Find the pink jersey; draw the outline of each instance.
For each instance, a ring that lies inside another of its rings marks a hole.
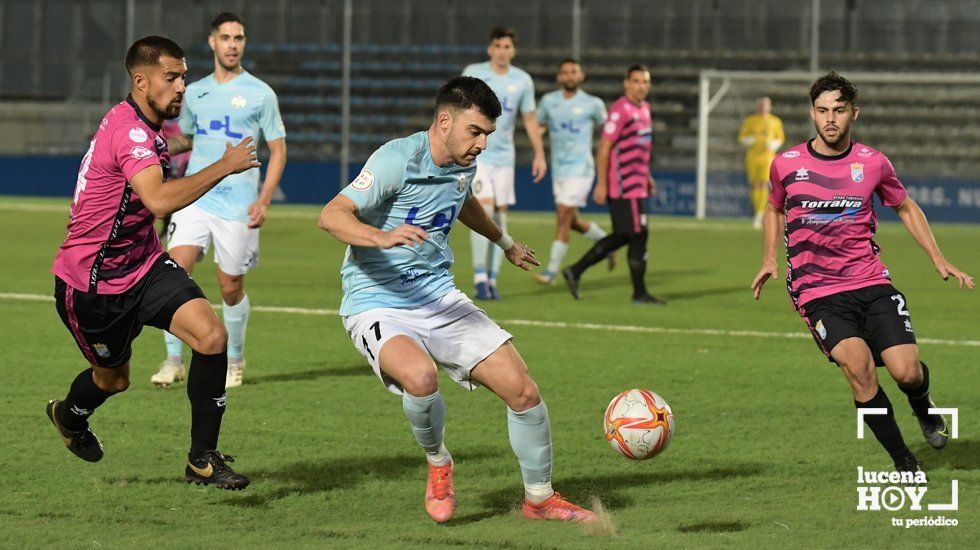
[[[879,258],[879,248],[873,240],[877,225],[872,195],[876,193],[885,205],[895,207],[908,196],[885,154],[856,142],[841,155],[830,157],[816,153],[808,142],[794,147],[777,156],[770,166],[770,202],[774,207],[786,209],[785,235],[787,250],[787,285],[795,307],[799,308],[813,299],[873,285],[890,283],[889,273]]]
[[[608,175],[608,197],[615,199],[647,198],[649,195],[648,182],[652,142],[652,122],[649,104],[645,101],[638,105],[623,96],[613,104],[603,128],[602,137],[611,140],[613,144],[610,157]]]
[[[100,124],[81,163],[67,227],[67,235],[55,258],[52,272],[72,287],[81,291],[103,294],[120,294],[131,288],[145,275],[163,251],[154,228],[154,216],[143,204],[129,183],[133,176],[148,166],[161,165],[165,173],[170,164],[165,140],[159,135],[160,128],[145,118],[132,98],[128,97],[109,111]]]

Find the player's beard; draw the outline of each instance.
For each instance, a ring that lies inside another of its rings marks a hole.
[[[563,81],[562,86],[565,92],[573,93],[578,90],[578,83],[568,84],[570,83],[564,83]]]
[[[817,126],[817,132],[823,142],[827,145],[833,147],[843,142],[846,143],[849,139],[849,127],[843,127],[837,126],[837,132],[836,136],[830,136],[822,129]]]
[[[170,102],[162,106],[153,98],[147,96],[147,101],[152,110],[160,117],[167,120],[173,119],[178,117],[180,112],[180,106],[173,103],[178,100],[182,100],[182,96],[179,95]]]

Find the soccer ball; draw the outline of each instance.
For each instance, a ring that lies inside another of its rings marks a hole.
[[[674,430],[674,418],[670,407],[663,398],[651,391],[644,389],[630,389],[619,394],[610,403],[605,412],[604,419],[604,436],[613,449],[625,457],[634,460],[643,460],[648,459],[660,453],[668,446]]]

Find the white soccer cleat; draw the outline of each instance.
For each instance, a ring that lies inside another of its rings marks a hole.
[[[226,389],[241,386],[243,382],[243,371],[245,367],[245,359],[237,360],[238,361],[229,359],[227,366],[227,371],[225,387]]]
[[[158,372],[151,376],[151,383],[159,387],[168,388],[172,385],[180,382],[184,380],[186,376],[184,365],[180,363],[173,362],[169,360],[165,360],[160,365]]]

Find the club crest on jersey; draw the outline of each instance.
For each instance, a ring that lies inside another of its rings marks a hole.
[[[584,110],[580,107],[574,107],[572,110],[573,114],[577,115],[581,115],[583,111]]]
[[[231,106],[237,109],[245,107],[247,103],[247,101],[245,97],[241,95],[235,95],[231,100]]]
[[[141,143],[147,140],[148,137],[146,132],[142,128],[134,127],[129,131],[128,135],[130,140],[136,143]]]
[[[853,163],[850,165],[852,181],[860,183],[859,182],[863,181],[864,176],[862,163]]]
[[[144,147],[140,146],[135,146],[130,150],[130,155],[135,159],[139,160],[147,158],[153,154],[150,150]]]
[[[507,91],[510,93],[515,93],[519,90],[519,86],[515,84],[511,84],[506,87]]]
[[[363,170],[351,183],[351,187],[357,190],[362,191],[369,189],[373,185],[374,181],[373,173],[369,170]]]
[[[92,346],[95,351],[101,358],[107,358],[111,355],[106,345],[101,343],[97,343]]]
[[[809,179],[808,171],[804,166],[796,170],[796,175],[795,177],[796,181],[807,180]]]

